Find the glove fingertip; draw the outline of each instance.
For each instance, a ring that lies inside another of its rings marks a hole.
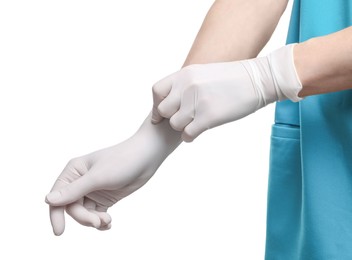
[[[181,137],[184,142],[190,143],[194,141],[195,137],[189,135],[185,132],[183,132]]]
[[[92,219],[92,226],[97,229],[98,229],[100,228],[102,223],[99,217],[97,215],[96,217]]]
[[[62,235],[65,229],[65,222],[64,211],[64,207],[60,207],[50,206],[49,207],[50,220],[53,232],[55,236],[59,236]]]
[[[53,232],[55,236],[61,236],[64,232],[65,229],[64,226],[62,227],[58,228],[60,227],[53,228]]]
[[[50,192],[47,196],[46,195],[45,202],[51,205],[55,205],[59,203],[60,203],[60,201],[61,197],[62,197],[60,192],[58,191],[52,191],[54,192]]]
[[[188,143],[192,142],[202,133],[203,133],[206,128],[202,127],[200,127],[200,125],[196,123],[193,122],[191,123],[185,127],[181,137],[183,141],[188,142]]]
[[[156,124],[160,123],[163,119],[163,118],[158,111],[157,107],[153,107],[151,118],[151,122],[154,124]]]
[[[151,121],[153,124],[157,124],[161,122],[163,119],[160,115],[156,116],[157,115],[154,116],[153,114]]]

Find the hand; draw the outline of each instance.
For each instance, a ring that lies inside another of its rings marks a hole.
[[[46,196],[46,201],[50,206],[50,217],[54,234],[59,235],[63,233],[65,227],[64,210],[74,219],[82,225],[94,227],[100,230],[108,230],[111,226],[111,218],[107,212],[108,208],[123,198],[134,192],[141,187],[151,178],[163,161],[177,146],[180,142],[179,134],[171,129],[167,122],[156,126],[152,125],[149,117],[144,123],[139,131],[129,139],[117,145],[71,160],[57,179],[50,193]]]
[[[296,73],[293,61],[293,45],[288,45],[272,53],[267,57],[241,61],[198,65],[190,65],[156,83],[153,88],[153,95],[154,101],[152,122],[156,124],[164,118],[170,118],[170,124],[176,131],[182,131],[182,140],[190,142],[205,130],[239,119],[250,114],[272,102],[289,98],[294,101],[300,100],[298,93],[302,87]]]

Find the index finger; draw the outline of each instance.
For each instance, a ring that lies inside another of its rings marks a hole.
[[[158,109],[159,104],[167,97],[171,90],[172,86],[172,76],[168,76],[155,84],[154,85],[152,89],[153,95],[153,100],[152,119],[152,123],[156,124],[162,121],[163,117],[159,114]]]

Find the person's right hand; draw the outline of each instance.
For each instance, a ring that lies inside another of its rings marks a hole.
[[[65,227],[64,210],[74,219],[81,224],[87,226],[91,226],[101,230],[108,230],[111,226],[111,218],[107,212],[107,209],[123,198],[134,192],[141,187],[151,178],[163,161],[179,143],[179,134],[172,130],[166,123],[157,127],[150,124],[148,119],[137,133],[129,139],[117,145],[71,160],[57,179],[51,191],[46,197],[46,201],[50,206],[50,218],[54,234],[60,236],[63,232]]]
[[[169,119],[170,125],[177,131],[181,131],[183,141],[191,142],[204,131],[245,117],[273,102],[288,99],[295,101],[302,100],[299,96],[302,85],[295,69],[293,51],[295,44],[290,44],[272,52],[267,56],[238,61],[190,65],[162,79],[153,86],[153,110],[152,123],[157,124],[165,118]]]

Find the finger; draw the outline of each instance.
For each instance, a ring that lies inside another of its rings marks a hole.
[[[53,231],[53,233],[57,236],[59,236],[64,232],[65,228],[65,222],[64,211],[64,207],[61,207],[49,206],[50,218],[51,223]]]
[[[193,120],[192,122],[185,127],[183,132],[181,136],[182,140],[186,142],[191,142],[196,138],[203,132],[208,129],[208,127],[204,127],[198,120]]]
[[[186,126],[192,122],[195,117],[195,109],[197,98],[197,88],[191,87],[185,90],[182,97],[180,108],[170,119],[170,124],[173,129],[177,131],[183,131]]]
[[[61,173],[54,184],[51,191],[56,190],[58,190],[70,183],[71,183],[87,173],[88,172],[87,165],[85,161],[85,159],[79,158],[75,158],[70,160]]]
[[[46,198],[46,202],[53,206],[63,206],[71,203],[78,200],[94,190],[94,188],[97,188],[95,182],[86,174],[71,183],[70,183],[58,190],[54,190],[47,195]]]
[[[97,206],[96,202],[86,197],[84,197],[83,202],[84,207],[88,210],[95,210],[96,208],[96,204]]]
[[[61,173],[55,182],[50,192],[56,191],[61,189],[65,186],[77,179],[80,177],[78,175],[73,173],[74,169],[71,169],[71,166],[68,164]],[[46,196],[45,201],[46,202],[48,203],[47,198]]]
[[[54,191],[59,191],[68,185],[83,176],[81,175],[83,174],[78,173],[76,168],[82,168],[80,161],[76,160],[71,160],[66,166],[55,182],[52,188],[50,193],[48,194],[45,199],[46,203],[49,203],[49,200],[52,200],[53,194]],[[82,173],[83,172],[85,171],[81,169]],[[48,196],[50,194],[49,198]]]
[[[154,98],[154,105],[153,110],[154,108],[153,114],[159,115],[159,118],[169,118],[179,109],[180,105],[180,95],[178,90],[174,86],[174,74],[162,80],[155,84],[153,88]],[[158,116],[154,116],[154,120],[151,121],[157,122]]]
[[[97,211],[93,210],[95,211],[90,211],[95,214],[96,214],[99,218],[101,222],[101,227],[106,226],[110,224],[111,224],[112,220],[111,216],[106,212],[101,212]]]
[[[90,199],[85,197],[84,200],[84,207],[92,213],[96,215],[100,218],[101,226],[106,226],[111,223],[112,220],[110,215],[106,212],[108,208],[100,206],[94,201]]]
[[[100,228],[101,224],[100,218],[97,215],[90,211],[85,208],[82,203],[82,200],[79,201],[66,206],[66,212],[75,220],[82,225],[91,227]]]
[[[159,114],[158,107],[161,102],[165,99],[170,92],[172,87],[172,81],[171,76],[168,76],[155,84],[152,89],[153,93],[153,100],[152,119],[152,123],[156,124],[162,121],[163,117]]]
[[[175,88],[173,88],[170,92],[170,94],[160,103],[158,107],[158,111],[161,116],[165,118],[170,118],[180,109],[181,101],[181,94],[179,90]]]
[[[65,229],[65,224],[64,207],[60,206],[61,207],[50,206],[49,204],[49,212],[50,220],[54,235],[60,236],[64,231]],[[58,179],[55,183],[52,189],[52,190],[57,189],[64,187],[64,186],[68,184],[64,182],[60,179]]]
[[[101,226],[103,227],[98,228],[98,230],[103,231],[105,231],[111,229],[112,226],[111,223],[105,226]]]

